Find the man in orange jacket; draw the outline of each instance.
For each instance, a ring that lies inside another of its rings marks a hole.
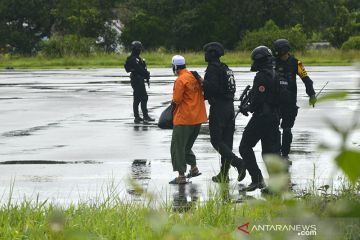
[[[177,105],[173,114],[173,130],[171,144],[171,155],[173,170],[178,171],[179,175],[173,180],[168,183],[173,184],[183,184],[187,183],[185,174],[188,163],[191,167],[188,177],[194,177],[200,175],[200,173],[196,165],[196,158],[192,150],[192,147],[200,131],[201,124],[207,121],[207,117],[203,94],[201,85],[191,72],[186,69],[184,56],[176,55],[172,59],[173,73],[179,77],[175,81],[173,91],[173,102]]]

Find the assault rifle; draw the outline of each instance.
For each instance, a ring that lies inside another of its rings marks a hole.
[[[240,112],[246,116],[248,116],[248,114],[245,110],[246,108],[250,103],[250,93],[251,89],[249,84],[243,91],[239,99],[237,100],[239,101],[238,110],[235,116],[234,117],[235,120],[236,118]]]

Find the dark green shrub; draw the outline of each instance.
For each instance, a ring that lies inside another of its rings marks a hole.
[[[341,48],[343,50],[360,50],[360,36],[354,36],[350,37],[346,42],[344,42]]]
[[[94,39],[90,38],[81,38],[75,35],[67,35],[63,36],[55,36],[46,41],[42,42],[42,54],[48,57],[54,57],[75,56],[79,55],[84,56],[90,55],[93,51],[94,52],[96,47]]]
[[[337,6],[335,7],[336,17],[333,26],[329,27],[325,33],[326,34],[325,36],[334,47],[339,48],[343,45],[342,44],[348,40],[350,36],[355,35],[356,31],[357,33],[357,28],[358,24],[356,19],[357,13],[355,12],[351,12],[344,6]]]
[[[164,46],[167,38],[169,37],[169,34],[165,27],[167,23],[162,21],[162,19],[157,16],[153,16],[148,14],[144,12],[140,12],[133,17],[130,21],[124,28],[120,38],[125,47],[129,47],[132,41],[137,40],[141,41],[145,49],[153,49],[159,46]]]
[[[301,25],[297,25],[291,28],[287,29],[281,29],[271,20],[269,20],[264,27],[258,30],[247,32],[239,43],[237,49],[242,50],[251,50],[260,45],[264,45],[270,48],[273,48],[273,43],[276,39],[283,38],[289,40],[292,50],[298,50],[302,51],[306,49],[307,40],[306,36],[303,31]]]

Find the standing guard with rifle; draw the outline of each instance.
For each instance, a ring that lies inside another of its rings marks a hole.
[[[133,89],[133,104],[134,122],[139,123],[143,121],[154,121],[154,119],[149,116],[147,107],[148,95],[145,86],[145,79],[150,88],[150,73],[147,69],[146,65],[145,60],[140,57],[140,54],[143,48],[141,41],[133,41],[131,44],[132,51],[130,57],[129,55],[124,65],[126,72],[131,72],[130,77],[131,81],[131,85]],[[141,102],[141,109],[143,114],[143,118],[140,117],[138,107]]]

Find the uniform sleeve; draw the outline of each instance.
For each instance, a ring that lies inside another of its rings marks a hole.
[[[204,94],[206,98],[213,97],[220,94],[220,86],[218,72],[214,67],[208,67],[205,74],[203,84]]]
[[[302,80],[305,85],[306,89],[306,92],[308,96],[316,95],[313,87],[313,82],[308,75],[306,70],[301,61],[298,61],[297,74]]]
[[[177,105],[181,104],[181,103],[183,100],[184,91],[185,87],[184,83],[178,78],[175,82],[174,84],[173,93],[173,102],[177,103],[175,104]]]
[[[268,87],[266,84],[264,76],[263,77],[261,73],[257,73],[254,79],[253,86],[251,91],[250,108],[251,111],[254,111],[260,107],[265,103],[267,91],[269,91]]]

